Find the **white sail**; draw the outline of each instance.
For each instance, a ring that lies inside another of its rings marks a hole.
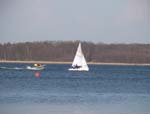
[[[80,68],[72,68],[68,70],[78,70],[83,71],[81,70],[86,71],[90,70],[89,69],[87,64],[83,53],[81,47],[81,43],[79,43],[79,45],[77,49],[76,54],[73,61],[72,66],[73,67],[77,66]]]

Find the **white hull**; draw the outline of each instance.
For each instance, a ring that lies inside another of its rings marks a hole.
[[[43,70],[45,68],[43,67],[33,67],[27,66],[27,68],[25,69],[32,70]]]
[[[70,68],[67,70],[72,71],[89,71],[89,69],[87,68]]]

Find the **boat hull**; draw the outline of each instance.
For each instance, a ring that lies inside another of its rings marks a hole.
[[[67,70],[72,71],[89,71],[89,69],[87,68],[70,68]]]
[[[27,68],[25,69],[30,70],[43,70],[45,68],[43,67],[33,67],[27,66]]]

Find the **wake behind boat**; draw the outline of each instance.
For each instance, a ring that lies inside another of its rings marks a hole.
[[[38,64],[34,64],[34,66],[27,66],[26,69],[31,70],[41,70],[45,69],[45,65]]]
[[[45,65],[35,64],[34,65],[34,66],[20,67],[6,67],[4,66],[0,67],[0,69],[5,70],[41,70],[45,69]]]
[[[9,70],[23,70],[25,68],[15,67],[0,67],[0,69]]]
[[[76,53],[76,54],[73,61],[72,66],[72,68],[67,69],[70,71],[89,71],[89,68],[87,64],[83,53],[81,47],[81,43],[79,43]]]

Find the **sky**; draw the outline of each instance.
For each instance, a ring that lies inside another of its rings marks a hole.
[[[55,41],[59,40],[64,41],[70,41],[74,40],[89,41],[97,43],[99,42],[106,43],[150,43],[150,0],[0,0],[0,43],[12,42],[12,43],[16,42],[37,41]]]

